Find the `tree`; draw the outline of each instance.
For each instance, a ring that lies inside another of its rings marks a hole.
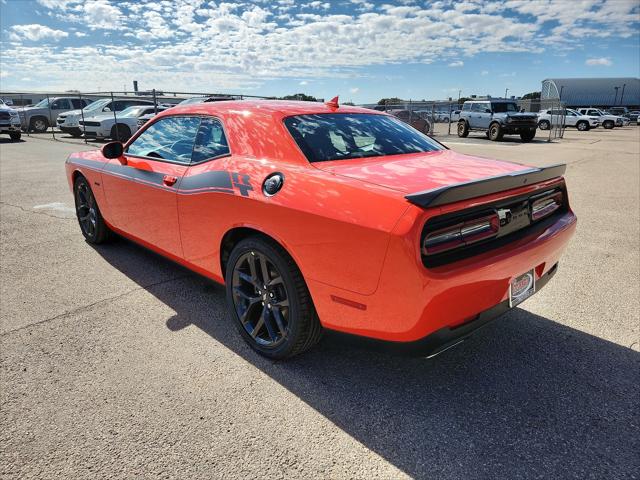
[[[525,99],[540,99],[541,96],[541,92],[537,91],[538,92],[531,92],[524,95],[522,97],[523,101]]]
[[[283,96],[281,99],[286,100],[298,100],[305,101],[316,102],[318,101],[315,97],[302,93],[298,93],[296,94]]]
[[[389,105],[400,104],[405,103],[405,101],[401,99],[396,97],[391,97],[393,98],[384,98],[378,101],[377,104],[380,105]]]

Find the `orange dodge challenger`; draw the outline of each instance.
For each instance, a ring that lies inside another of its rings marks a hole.
[[[245,339],[258,353],[277,359],[299,354],[315,344],[325,329],[372,338],[426,355],[438,354],[542,288],[556,272],[559,259],[575,229],[576,219],[569,205],[562,164],[541,168],[459,154],[383,112],[338,105],[337,98],[329,102],[229,101],[178,106],[160,113],[124,145],[113,141],[97,151],[75,153],[67,159],[66,168],[82,233],[89,243],[103,243],[115,232],[225,285],[230,316]]]

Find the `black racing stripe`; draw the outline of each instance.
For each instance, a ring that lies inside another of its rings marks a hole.
[[[233,189],[218,188],[214,187],[201,189],[193,190],[179,190],[177,193],[181,195],[192,195],[215,192],[216,193],[224,193],[233,195],[234,193]]]
[[[180,186],[180,190],[183,194],[186,191],[200,189],[211,188],[228,190],[233,194],[233,187],[230,175],[228,171],[212,171],[195,175],[183,177]]]
[[[159,172],[155,172],[144,170],[142,170],[128,166],[114,163],[106,163],[103,171],[125,178],[128,178],[134,180],[138,180],[145,183],[162,186],[164,185],[163,181],[165,174]]]
[[[66,160],[70,163],[77,165],[84,166],[91,169],[98,170],[102,170],[103,162],[97,161],[88,160],[83,158],[75,157],[71,157]]]

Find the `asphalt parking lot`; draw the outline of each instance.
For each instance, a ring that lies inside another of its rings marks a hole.
[[[76,221],[62,163],[74,150],[96,148],[32,136],[17,144],[0,139],[0,477],[5,478],[129,478],[134,476],[172,478],[508,478],[638,478],[640,470],[639,366],[640,270],[640,126],[603,131],[568,131],[564,140],[550,144],[540,139],[528,145],[510,141],[494,144],[482,138],[439,138],[457,151],[541,165],[566,162],[571,203],[579,218],[578,230],[553,281],[541,292],[463,344],[430,360],[387,355],[327,336],[316,349],[287,363],[276,363],[257,356],[242,341],[227,317],[223,289],[123,239],[97,248],[85,243]]]

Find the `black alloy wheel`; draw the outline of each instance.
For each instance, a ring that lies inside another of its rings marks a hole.
[[[228,304],[240,332],[251,347],[263,355],[276,359],[287,358],[302,352],[314,345],[320,338],[322,331],[306,285],[298,268],[288,254],[276,244],[260,237],[251,237],[240,242],[232,251],[228,263],[226,279]]]
[[[86,178],[82,176],[78,176],[74,183],[74,194],[77,218],[82,232],[87,241],[94,244],[98,244],[103,242],[107,239],[109,231],[103,219],[92,191]]]

